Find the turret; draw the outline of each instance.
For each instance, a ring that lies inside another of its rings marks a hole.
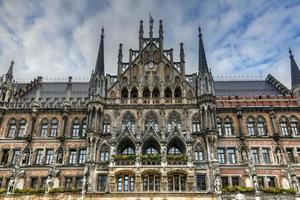
[[[143,38],[144,31],[143,28],[143,20],[140,20],[139,36],[139,51],[141,52],[143,48],[143,41],[144,43]]]
[[[118,77],[120,77],[122,73],[122,61],[123,57],[122,48],[123,44],[121,43],[119,44],[118,59],[118,69],[117,73]]]
[[[5,80],[2,80],[2,83],[0,87],[0,101],[3,102],[10,102],[14,93],[16,88],[16,84],[14,82],[13,75],[14,61],[11,61],[11,63],[8,71],[5,75]]]
[[[162,55],[163,53],[163,38],[164,40],[163,33],[163,22],[161,19],[159,22],[159,48]]]

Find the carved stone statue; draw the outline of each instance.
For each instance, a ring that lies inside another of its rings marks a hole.
[[[11,177],[8,184],[7,194],[11,194],[13,192],[15,183],[14,177]]]
[[[249,176],[250,176],[252,181],[253,187],[255,189],[256,193],[259,189],[258,183],[256,170],[254,161],[252,160],[254,159],[249,159],[249,165],[248,163],[249,171]]]
[[[48,192],[52,189],[50,188],[53,188],[53,181],[52,177],[48,175],[48,177],[47,177],[45,185],[46,193],[50,193]]]
[[[242,153],[241,154],[243,163],[244,162],[248,162],[249,161],[248,156],[246,149],[242,149]]]
[[[85,195],[87,191],[88,183],[89,170],[89,166],[85,166],[83,173],[83,179],[82,188],[82,192],[81,190],[82,195]]]

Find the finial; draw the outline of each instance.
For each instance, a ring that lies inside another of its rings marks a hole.
[[[10,67],[11,66],[13,66],[14,65],[14,61],[12,59]]]
[[[292,51],[290,47],[289,50],[290,57],[293,57]]]
[[[101,32],[101,38],[104,38],[104,27],[102,27]]]
[[[203,35],[202,34],[200,25],[199,24],[198,29],[199,37]]]
[[[150,17],[149,22],[149,27],[150,25],[149,30],[149,36],[152,41],[153,35],[153,23],[154,21],[151,15],[151,13],[149,13],[149,19]]]
[[[72,81],[72,76],[69,76],[68,78],[68,82],[71,83]]]

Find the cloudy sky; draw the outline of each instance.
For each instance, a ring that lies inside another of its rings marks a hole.
[[[106,73],[115,74],[117,70],[117,60],[118,44],[122,42],[125,53],[124,60],[128,60],[127,49],[138,49],[138,37],[139,19],[144,20],[144,32],[148,37],[148,29],[149,11],[155,20],[154,33],[158,36],[158,22],[161,18],[164,23],[165,47],[175,49],[175,60],[179,57],[179,43],[183,41],[185,48],[187,73],[197,72],[197,28],[199,24],[202,28],[203,36],[208,62],[215,76],[233,75],[265,77],[270,72],[286,85],[290,87],[290,76],[288,48],[292,48],[296,61],[300,64],[300,0],[257,0],[253,1],[245,0],[222,0],[218,1],[192,0],[187,1],[177,0],[109,0],[105,1],[87,0],[0,0],[0,74],[6,73],[11,60],[15,60],[15,78],[20,81],[28,81],[39,75],[49,80],[66,79],[70,74],[76,80],[87,80],[95,64],[99,43],[101,26],[105,27],[105,57]]]

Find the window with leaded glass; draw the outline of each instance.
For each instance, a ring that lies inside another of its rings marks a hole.
[[[38,149],[36,152],[36,160],[35,164],[40,165],[44,164],[43,163],[44,157],[44,151],[42,149]]]
[[[218,154],[218,159],[220,164],[225,164],[226,160],[225,162],[225,149],[223,148],[218,148],[217,152]]]
[[[76,119],[73,121],[72,128],[72,137],[79,137],[80,131],[80,124],[78,119]]]
[[[23,118],[19,123],[18,137],[22,137],[21,138],[25,136],[26,126],[26,122]]]
[[[226,136],[228,136],[233,135],[232,130],[233,130],[232,127],[232,123],[230,119],[228,118],[227,118],[224,123],[224,131]]]
[[[158,151],[156,150],[157,149],[152,146],[151,146],[147,148],[145,152],[147,155],[151,155],[158,154]]]
[[[86,119],[87,118],[83,119],[82,123],[82,127],[81,136],[84,137],[85,137],[87,130],[87,126]]]
[[[106,190],[107,180],[107,175],[99,175],[98,178],[98,191],[100,191],[104,192]],[[117,190],[120,191],[121,191],[121,190]],[[119,187],[117,188],[119,189]]]
[[[235,148],[228,148],[227,150],[228,158],[228,162],[231,164],[235,164],[236,162],[236,152]]]
[[[105,134],[106,133],[110,133],[111,131],[111,126],[110,117],[107,115],[105,115],[103,122],[103,133]]]
[[[203,155],[203,150],[200,148],[199,148],[195,150],[194,155],[196,161],[203,161],[204,160]]]
[[[17,162],[20,157],[20,151],[21,150],[17,149],[13,151],[13,155],[11,163],[13,165],[17,164]]]
[[[252,117],[248,119],[247,125],[248,135],[250,136],[254,136],[255,134],[254,124],[254,120]]]
[[[299,130],[298,119],[296,117],[292,116],[290,120],[290,124],[292,135],[299,135]]]
[[[259,155],[259,149],[257,148],[252,148],[251,151],[251,155],[254,162],[255,163],[259,163],[260,162]]]
[[[196,176],[197,180],[197,189],[201,191],[205,191],[206,189],[206,179],[205,175],[198,175]]]
[[[182,153],[180,149],[178,147],[174,146],[172,147],[168,150],[168,154],[173,155],[178,155]]]
[[[200,116],[197,114],[194,116],[193,115],[192,122],[192,132],[200,132],[201,130]]]
[[[52,164],[54,152],[53,149],[47,149],[46,152],[46,157],[45,164],[49,164],[48,165]]]
[[[106,146],[102,146],[104,147],[101,147],[100,154],[100,161],[108,161],[109,159],[109,152],[107,147]]]
[[[56,119],[53,119],[51,122],[50,133],[50,137],[56,137],[57,135],[58,123]]]
[[[270,163],[271,162],[270,159],[269,148],[262,148],[262,154],[264,163]]]
[[[79,158],[78,163],[80,164],[84,164],[86,159],[86,149],[83,149],[79,150]]]
[[[257,125],[258,135],[263,136],[267,135],[266,134],[265,123],[263,122],[258,122]]]
[[[41,128],[40,135],[42,137],[47,137],[48,135],[48,121],[45,119],[43,119],[41,124]]]
[[[160,176],[151,174],[147,174],[142,177],[143,183],[143,191],[160,191]]]
[[[122,151],[122,155],[131,155],[135,154],[135,152],[133,148],[131,147],[127,147]]]
[[[77,156],[77,151],[75,149],[71,149],[73,150],[70,150],[69,159],[69,164],[74,165],[76,164]]]
[[[76,185],[75,183],[76,189],[82,189],[83,179],[83,177],[76,177]]]
[[[175,173],[177,174],[172,174],[168,176],[168,187],[169,191],[186,191],[186,176],[182,174],[179,174]]]
[[[7,137],[12,138],[14,138],[16,135],[17,126],[16,125],[16,121],[17,120],[14,119],[10,120],[8,128],[8,132]]]
[[[217,122],[217,127],[218,135],[221,136],[223,135],[222,123],[221,122]]]
[[[118,183],[117,190],[120,191],[134,191],[134,188],[135,180],[134,176],[128,175],[123,175],[118,177]]]

